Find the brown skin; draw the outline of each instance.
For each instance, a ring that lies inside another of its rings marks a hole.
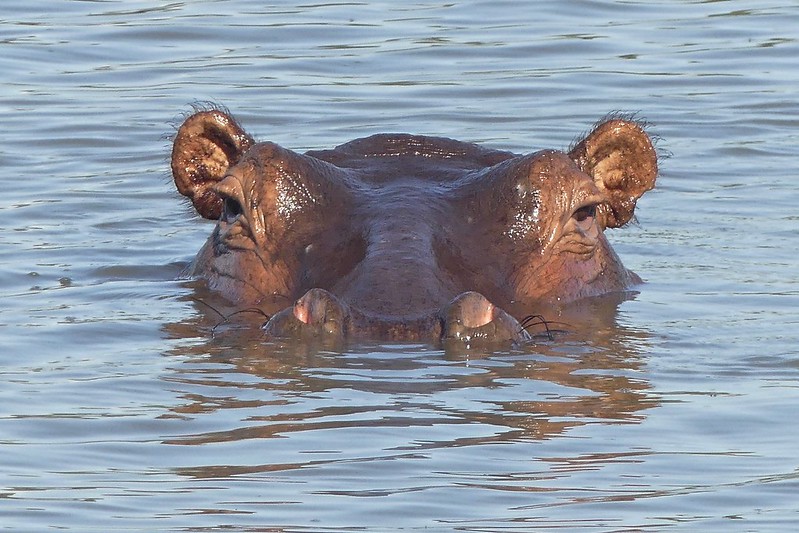
[[[210,286],[241,306],[256,306],[273,316],[264,329],[273,336],[423,340],[447,339],[496,342],[524,342],[529,337],[505,308],[523,316],[553,305],[627,289],[641,280],[624,267],[604,236],[604,228],[624,226],[632,217],[637,199],[656,184],[657,156],[649,137],[638,123],[618,118],[605,120],[567,153],[549,150],[522,156],[449,139],[406,135],[375,135],[328,150],[299,154],[270,143],[256,143],[230,116],[216,109],[192,114],[177,131],[172,154],[172,171],[178,191],[190,198],[199,215],[219,222],[193,264],[191,274],[207,279]]]

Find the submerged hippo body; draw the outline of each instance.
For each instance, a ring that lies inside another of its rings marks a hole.
[[[179,192],[190,198],[199,215],[219,222],[192,265],[191,274],[207,279],[210,287],[242,307],[256,306],[271,316],[264,330],[278,336],[423,340],[448,339],[524,342],[528,335],[510,312],[519,317],[542,312],[547,306],[626,289],[641,279],[624,268],[603,234],[605,228],[622,226],[632,218],[637,198],[654,186],[658,160],[649,137],[637,123],[617,118],[605,120],[568,152],[546,150],[523,156],[444,138],[385,133],[349,142],[334,149],[298,154],[269,142],[256,143],[228,114],[215,109],[191,115],[179,129],[173,145],[172,171]]]

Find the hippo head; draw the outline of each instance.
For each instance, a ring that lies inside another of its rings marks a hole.
[[[513,316],[537,315],[549,306],[628,288],[641,280],[624,267],[603,234],[605,228],[622,226],[632,218],[637,198],[654,186],[658,161],[651,140],[638,123],[616,117],[605,120],[567,152],[547,150],[523,156],[444,138],[398,134],[373,135],[327,150],[299,154],[272,143],[254,141],[229,115],[219,110],[203,110],[187,118],[175,136],[171,167],[178,192],[190,198],[199,215],[217,221],[211,236],[194,261],[191,274],[207,279],[210,287],[240,306],[257,306],[272,317],[264,327],[268,334],[280,336],[420,340],[450,339],[524,342],[528,335]]]

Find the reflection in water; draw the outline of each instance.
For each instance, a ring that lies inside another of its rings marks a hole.
[[[167,326],[172,337],[198,340],[186,343],[173,354],[187,357],[168,378],[186,403],[163,416],[196,419],[210,416],[212,429],[199,433],[172,436],[165,444],[193,446],[303,436],[304,455],[293,461],[244,465],[227,456],[227,465],[208,465],[178,469],[181,474],[201,478],[295,469],[340,461],[335,455],[348,450],[348,460],[367,460],[352,449],[353,440],[370,443],[368,453],[400,459],[435,450],[556,438],[585,424],[624,424],[642,421],[644,411],[659,405],[642,376],[638,350],[647,343],[647,334],[620,327],[616,322],[618,299],[603,297],[563,312],[559,320],[570,327],[557,332],[554,341],[541,337],[540,342],[523,349],[489,353],[473,350],[435,349],[425,345],[358,345],[338,351],[288,342],[266,342],[254,324],[226,323],[219,326],[219,317],[198,303],[199,314],[189,321]],[[335,454],[331,459],[316,457],[312,454]],[[579,457],[562,461],[584,461]]]

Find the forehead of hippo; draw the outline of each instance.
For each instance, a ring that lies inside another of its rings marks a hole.
[[[330,150],[311,151],[305,154],[341,167],[364,171],[363,178],[376,183],[390,182],[400,179],[415,178],[430,181],[445,182],[459,179],[464,173],[489,167],[517,155],[510,152],[492,149],[448,138],[405,134],[378,134],[348,142]]]

